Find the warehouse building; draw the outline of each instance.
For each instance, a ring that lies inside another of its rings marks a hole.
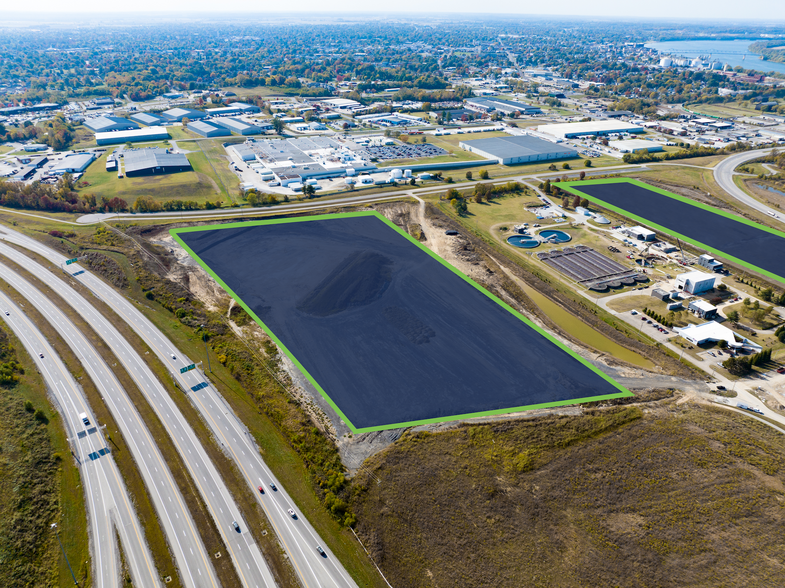
[[[204,121],[199,120],[197,121],[190,122],[186,125],[188,129],[204,137],[218,137],[231,135],[230,130],[224,126],[220,126],[216,123],[212,122],[209,123]]]
[[[208,124],[215,126],[221,126],[234,133],[245,136],[260,134],[262,130],[257,126],[237,119],[229,118],[224,118],[219,120],[215,119],[211,119]]]
[[[698,257],[698,264],[712,271],[717,272],[722,272],[724,268],[723,263],[717,261],[711,256],[707,254],[704,254]]]
[[[656,233],[641,226],[633,226],[621,230],[622,233],[631,238],[642,241],[655,241]]]
[[[159,126],[141,128],[125,131],[120,131],[100,133],[95,134],[97,145],[106,145],[119,144],[129,142],[153,141],[166,140],[170,138],[169,132],[166,128]]]
[[[482,139],[460,142],[458,146],[467,151],[479,155],[487,159],[496,159],[500,164],[509,165],[532,162],[577,157],[578,153],[575,149],[526,135],[521,136],[511,136]]]
[[[160,148],[143,148],[123,151],[123,155],[125,171],[125,175],[129,177],[148,175],[173,173],[192,170],[191,165],[185,154],[173,153],[166,149]]]
[[[131,115],[130,119],[147,126],[157,126],[162,124],[165,122],[164,118],[158,115],[144,112],[140,112]]]
[[[763,347],[737,334],[730,329],[714,321],[698,325],[690,325],[679,330],[679,335],[694,345],[701,345],[714,342],[725,341],[728,347],[737,350],[745,350],[753,352],[759,352]]]
[[[696,315],[703,319],[710,320],[716,317],[717,313],[717,307],[702,299],[697,299],[689,301],[688,309]]]
[[[102,116],[95,118],[89,119],[84,122],[84,126],[90,129],[96,133],[101,133],[113,131],[121,131],[133,129],[138,129],[139,125],[132,121],[124,118],[111,116]]]
[[[214,117],[217,116],[236,116],[246,114],[252,114],[261,112],[260,108],[254,105],[251,105],[239,102],[235,102],[225,107],[212,108],[206,110],[207,114]]]
[[[552,124],[539,126],[537,131],[562,139],[568,139],[583,136],[601,136],[626,133],[640,133],[644,132],[643,127],[634,124],[621,121],[611,120],[595,120],[597,121]]]
[[[650,153],[663,151],[663,145],[655,142],[641,139],[631,139],[629,140],[621,140],[609,142],[609,146],[617,150],[622,153],[631,153],[648,152]]]
[[[492,97],[486,98],[480,98],[475,98],[467,99],[465,103],[466,108],[477,112],[490,113],[498,111],[508,115],[517,112],[526,115],[542,114],[542,110],[538,107],[515,101],[511,101]]]
[[[692,271],[677,276],[677,284],[678,288],[689,294],[696,295],[713,289],[716,280],[715,276],[699,271]]]
[[[256,161],[256,154],[250,146],[246,144],[238,144],[230,146],[230,149],[234,151],[239,159],[245,162],[250,161]]]
[[[168,122],[181,122],[186,118],[191,121],[203,119],[207,117],[207,114],[203,112],[191,109],[179,108],[173,108],[162,113],[163,118]]]
[[[95,155],[91,153],[78,153],[67,155],[60,161],[55,164],[49,171],[50,174],[55,175],[62,175],[66,173],[74,174],[77,173],[83,173],[95,159]]]

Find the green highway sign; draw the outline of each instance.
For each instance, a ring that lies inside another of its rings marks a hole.
[[[71,265],[69,264],[76,263],[78,260],[78,258],[73,258],[66,261],[66,265]]]
[[[191,364],[180,369],[180,374],[185,373],[191,370],[195,369],[195,364]]]

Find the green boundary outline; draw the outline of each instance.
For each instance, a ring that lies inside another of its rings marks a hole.
[[[764,275],[785,284],[785,277],[776,274],[735,257],[725,252],[700,242],[693,238],[674,231],[600,199],[595,196],[582,192],[576,184],[561,182],[552,184],[575,195],[582,196],[610,210],[667,234],[675,237],[753,271]],[[636,185],[650,191],[655,192],[723,217],[740,222],[783,238],[785,238],[785,233],[773,228],[761,224],[727,211],[716,209],[706,204],[695,201],[683,196],[650,185],[637,179],[619,178],[608,178],[582,181],[579,185],[591,185],[615,183],[624,183]]]
[[[256,322],[275,342],[281,350],[285,353],[342,419],[354,434],[421,425],[431,423],[454,421],[476,417],[498,415],[616,398],[634,396],[631,392],[622,386],[504,302],[483,288],[401,229],[388,219],[375,211],[359,211],[354,212],[317,215],[302,217],[239,222],[171,229],[170,234],[208,274],[214,278],[224,289]],[[376,217],[468,283],[473,287],[504,308],[534,330],[619,390],[615,393],[560,401],[440,417],[413,421],[360,428],[355,427],[343,412],[298,360],[259,317],[228,286],[214,271],[189,248],[179,235],[183,233],[262,225],[303,222],[361,216],[371,216]]]

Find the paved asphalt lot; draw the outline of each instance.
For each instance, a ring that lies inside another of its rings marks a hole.
[[[357,430],[361,429],[496,410],[510,411],[532,405],[623,393],[618,389],[375,216],[358,216],[281,224],[255,224],[242,227],[179,233],[180,237],[256,314],[296,357]]]
[[[631,213],[753,265],[773,273],[785,279],[785,239],[760,228],[735,220],[705,209],[647,189],[634,184],[620,183],[585,184],[574,186],[584,193]]]

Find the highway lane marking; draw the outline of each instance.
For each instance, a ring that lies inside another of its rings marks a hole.
[[[115,310],[120,314],[126,318],[127,322],[133,327],[134,326],[132,322],[128,320],[125,316],[125,313],[115,307]],[[106,323],[105,319],[101,316],[97,317],[101,320],[97,321],[105,325]],[[96,279],[92,275],[88,274],[85,278]],[[101,287],[104,287],[103,283],[98,280],[96,280]],[[79,297],[79,295],[72,292],[73,296]],[[113,296],[107,296],[107,299],[111,300]],[[142,320],[147,320],[142,315]],[[154,342],[152,346],[157,347]],[[114,293],[110,291],[110,294],[114,294]],[[95,309],[94,312],[98,312]],[[197,466],[198,468],[198,463]]]

